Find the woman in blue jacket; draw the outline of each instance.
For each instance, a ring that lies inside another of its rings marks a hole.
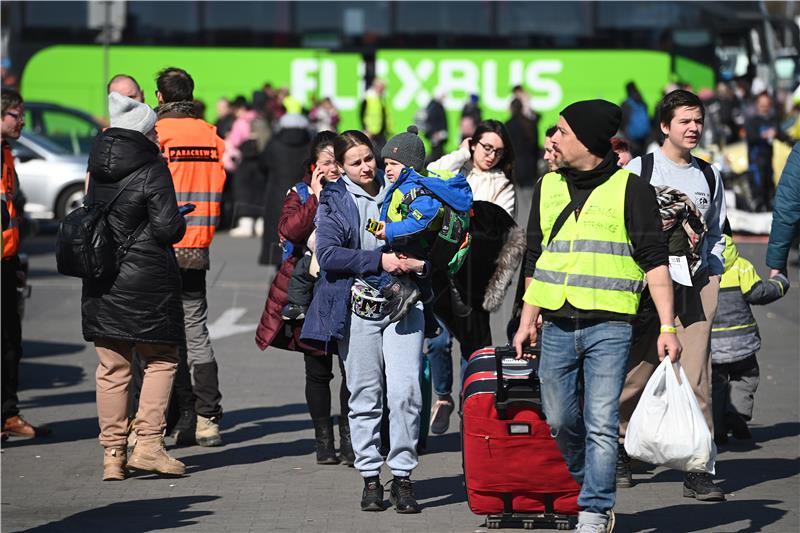
[[[369,139],[361,132],[352,130],[343,133],[334,140],[334,156],[343,173],[342,178],[326,187],[321,195],[317,216],[317,256],[322,272],[303,326],[302,338],[327,344],[336,342],[347,373],[347,385],[351,393],[349,405],[352,442],[356,457],[355,467],[366,481],[360,508],[366,511],[384,511],[383,489],[378,476],[384,461],[380,453],[380,423],[383,411],[384,391],[388,399],[390,430],[390,450],[386,461],[394,476],[389,499],[399,513],[418,513],[419,506],[413,495],[410,476],[418,461],[416,450],[422,402],[419,378],[424,322],[421,304],[417,304],[401,321],[391,323],[384,311],[386,300],[360,278],[383,271],[392,273],[421,272],[424,267],[423,261],[380,251],[383,243],[365,229],[368,219],[378,219],[388,185],[382,172],[377,171],[375,154]]]

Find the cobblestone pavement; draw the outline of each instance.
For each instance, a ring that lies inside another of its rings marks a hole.
[[[93,377],[97,355],[80,337],[80,281],[58,276],[52,253],[52,234],[35,237],[26,246],[31,256],[32,295],[23,324],[25,345],[20,396],[23,415],[36,423],[48,423],[54,432],[50,439],[12,440],[2,445],[2,532],[142,532],[146,531],[235,532],[307,531],[312,532],[464,532],[483,531],[481,518],[470,513],[462,486],[460,446],[456,413],[448,434],[430,439],[428,451],[414,475],[415,489],[425,510],[418,515],[360,512],[358,506],[362,484],[355,470],[342,466],[317,466],[313,459],[313,432],[304,402],[303,360],[297,354],[271,349],[261,353],[252,341],[272,271],[256,265],[259,242],[220,235],[214,246],[209,281],[210,319],[212,324],[227,312],[225,320],[243,326],[229,336],[213,341],[220,368],[225,415],[221,423],[225,445],[219,448],[189,447],[172,450],[187,466],[187,476],[176,480],[139,475],[120,483],[100,482],[102,451],[98,444]],[[800,485],[798,475],[799,400],[798,395],[798,325],[800,321],[800,290],[797,285],[784,300],[756,311],[765,343],[759,357],[763,376],[757,396],[752,443],[736,442],[720,451],[716,476],[729,497],[726,503],[702,503],[682,498],[680,473],[659,468],[637,471],[638,486],[618,492],[618,532],[797,532]],[[746,244],[741,248],[765,276],[764,244]],[[495,332],[504,332],[503,317],[496,317]]]

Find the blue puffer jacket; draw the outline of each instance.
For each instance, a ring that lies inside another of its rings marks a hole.
[[[321,271],[320,278],[315,287],[313,300],[307,312],[301,335],[301,339],[320,341],[326,343],[342,339],[349,313],[350,290],[355,276],[379,273],[381,266],[381,249],[371,251],[361,250],[360,233],[360,218],[355,202],[346,188],[345,181],[341,179],[326,186],[321,195],[317,215],[316,252]]]
[[[766,259],[766,264],[771,268],[785,270],[790,246],[800,227],[800,143],[796,143],[788,159],[782,174],[776,191],[774,203],[773,219]]]

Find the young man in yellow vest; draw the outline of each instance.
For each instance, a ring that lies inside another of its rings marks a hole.
[[[645,181],[617,166],[617,155],[611,150],[610,139],[620,127],[621,108],[602,99],[574,103],[563,110],[551,140],[563,168],[545,175],[535,186],[529,230],[528,257],[534,264],[533,279],[525,293],[520,326],[513,341],[519,358],[524,344],[536,342],[539,316],[543,319],[539,373],[544,413],[572,475],[583,486],[578,501],[581,510],[576,532],[605,533],[613,528],[612,511],[615,501],[615,471],[618,444],[619,398],[626,374],[632,327],[644,282],[648,283],[663,326],[658,341],[659,356],[677,360],[681,350],[673,325],[673,294],[669,272],[667,243],[662,234],[655,193]],[[584,381],[584,402],[581,410],[579,387],[581,373]]]
[[[6,215],[2,229],[2,308],[0,314],[2,321],[2,369],[0,373],[2,377],[2,435],[4,441],[8,436],[31,437],[40,436],[48,433],[47,428],[36,428],[19,415],[17,391],[19,378],[19,364],[22,353],[21,336],[21,322],[18,307],[18,297],[17,288],[20,283],[24,283],[24,274],[21,268],[18,253],[20,238],[18,225],[21,217],[14,202],[19,191],[13,156],[8,140],[18,139],[24,126],[24,108],[23,101],[19,93],[10,89],[2,89],[2,181],[0,181],[0,198]]]
[[[224,141],[217,136],[215,127],[196,116],[193,101],[194,82],[186,71],[176,68],[166,68],[159,73],[157,79],[158,119],[156,126],[160,144],[173,178],[178,203],[182,205],[189,203],[197,207],[186,216],[187,227],[185,237],[174,246],[181,272],[187,346],[183,351],[176,379],[176,400],[181,411],[181,417],[173,435],[180,444],[188,444],[195,440],[201,446],[216,446],[222,443],[219,431],[219,420],[222,415],[217,366],[207,327],[206,271],[211,267],[209,250],[219,218],[222,193],[226,175],[223,166]],[[186,392],[187,364],[193,378],[193,391]],[[194,393],[194,406],[186,397]]]

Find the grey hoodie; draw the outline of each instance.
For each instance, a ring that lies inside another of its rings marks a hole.
[[[371,218],[379,221],[381,208],[388,187],[385,177],[382,171],[376,171],[375,179],[382,185],[376,196],[370,196],[361,186],[356,184],[345,175],[341,178],[355,203],[359,214],[359,225],[361,249],[369,251],[375,250],[383,246],[383,241],[379,240],[371,233],[366,230],[367,219]]]

